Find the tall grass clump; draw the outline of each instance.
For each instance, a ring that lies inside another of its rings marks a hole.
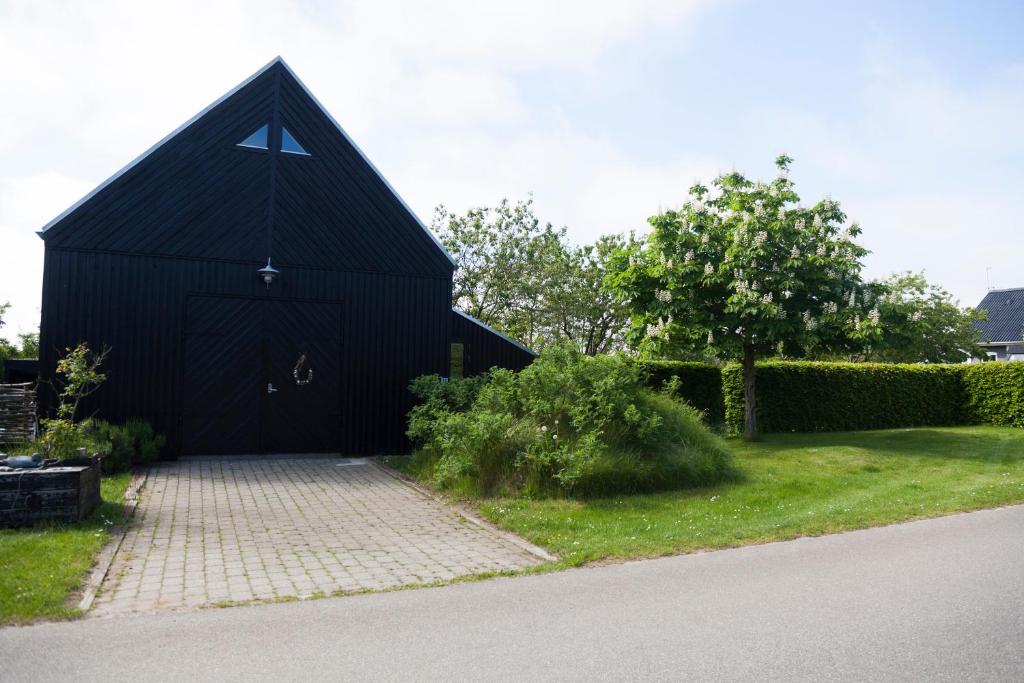
[[[733,475],[732,457],[724,443],[710,432],[697,411],[675,397],[678,387],[668,386],[662,391],[647,389],[641,369],[619,356],[586,357],[569,346],[555,346],[545,350],[530,366],[518,373],[497,369],[479,377],[443,382],[436,375],[417,378],[410,388],[421,402],[410,412],[408,435],[418,447],[409,468],[413,474],[457,495],[599,496],[697,486],[717,482]]]

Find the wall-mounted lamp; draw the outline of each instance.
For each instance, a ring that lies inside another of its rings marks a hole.
[[[268,288],[275,278],[280,272],[271,265],[271,260],[269,257],[268,260],[267,265],[257,271],[258,275],[262,278]]]

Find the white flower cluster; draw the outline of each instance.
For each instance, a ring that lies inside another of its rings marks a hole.
[[[794,245],[791,250],[790,254],[791,258],[796,259],[800,258],[801,252],[798,246]]]
[[[710,275],[714,273],[714,268],[711,263],[706,263],[704,267],[704,274],[706,275]]]
[[[822,257],[826,256],[826,250],[827,248],[825,243],[819,243],[817,247],[816,252],[817,256]]]
[[[795,228],[798,230],[804,230],[806,226],[806,224],[805,220],[801,218],[802,219],[798,219],[795,223]]]
[[[915,322],[922,320],[923,316],[922,311],[918,310],[911,313],[913,314],[908,315],[908,320]]]
[[[821,230],[823,226],[823,222],[821,216],[816,214],[813,219],[813,227],[817,230]]]
[[[787,315],[786,312],[780,304],[777,308],[775,316],[777,319],[782,320],[786,319]]]
[[[760,289],[760,284],[756,281],[754,281],[751,285],[751,287],[750,287],[752,291],[759,291]]]
[[[810,311],[804,311],[802,316],[804,321],[805,327],[809,332],[813,332],[817,327],[817,322],[811,315]]]
[[[693,212],[699,213],[704,212],[706,208],[704,202],[699,199],[695,199],[691,204],[691,208]]]
[[[831,301],[825,303],[823,307],[823,311],[827,314],[836,314],[838,310],[838,306],[836,302]]]
[[[646,331],[648,337],[659,337],[664,334],[672,323],[671,317],[664,321],[659,318],[655,324],[648,324]]]
[[[762,302],[767,304],[771,304],[773,301],[773,294],[770,292],[764,294],[762,298]]]
[[[856,289],[851,289],[849,296],[849,306],[853,308],[856,304]]]
[[[791,298],[792,296],[792,292],[788,289],[787,289],[782,292],[782,297],[787,300]]]
[[[745,294],[749,291],[750,287],[748,282],[744,280],[736,280],[735,286],[737,293]]]
[[[754,206],[754,216],[758,218],[763,218],[766,214],[766,210],[759,199]]]
[[[861,329],[861,320],[859,314],[856,314],[854,318],[854,326],[856,331],[860,331]]]
[[[880,318],[881,318],[879,309],[876,307],[872,308],[868,314],[868,317],[871,322],[876,325],[880,323]]]
[[[655,298],[659,301],[664,303],[668,303],[672,301],[672,293],[667,290],[657,290],[655,293]]]
[[[778,219],[780,220],[784,220],[786,216],[786,212],[785,208],[780,206],[778,209]]]
[[[684,263],[689,263],[693,261],[695,257],[695,252],[691,249],[692,250],[688,250],[684,256]]]
[[[709,233],[706,232],[702,234],[701,240],[701,244],[706,246],[709,242]]]
[[[754,243],[756,246],[760,246],[764,245],[766,241],[768,236],[766,231],[759,231],[755,234]]]
[[[707,344],[711,346],[714,342],[714,337],[712,331],[708,330],[707,340]]]

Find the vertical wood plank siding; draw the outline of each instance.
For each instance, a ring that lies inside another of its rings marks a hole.
[[[406,451],[405,416],[413,401],[406,387],[415,376],[430,373],[447,374],[449,336],[447,327],[436,323],[450,316],[450,279],[292,267],[284,270],[269,291],[256,277],[253,264],[51,249],[46,249],[44,283],[47,296],[41,327],[40,371],[44,382],[51,379],[60,350],[86,340],[93,348],[110,347],[106,384],[82,407],[83,415],[95,413],[113,422],[138,417],[150,420],[156,429],[169,437],[168,453],[179,453],[181,437],[183,362],[186,297],[191,293],[260,298],[336,301],[342,305],[343,331],[340,353],[349,390],[342,398],[342,452],[363,455]],[[53,392],[41,391],[41,401],[52,408]]]
[[[422,373],[448,374],[452,335],[466,344],[466,372],[480,372],[494,365],[518,370],[533,358],[528,352],[451,311],[452,262],[407,207],[280,60],[275,61],[107,183],[41,233],[45,242],[40,371],[43,382],[51,381],[61,351],[85,340],[94,348],[110,347],[106,382],[81,410],[115,422],[135,417],[147,419],[168,438],[168,453],[177,454],[182,448],[183,387],[188,373],[217,368],[226,347],[202,356],[199,370],[186,366],[187,300],[193,295],[333,303],[341,313],[341,452],[360,455],[404,451],[405,416],[411,405],[409,382]],[[309,155],[238,147],[238,143],[266,124],[271,146],[281,137],[274,120],[289,130]],[[255,274],[270,256],[281,274],[268,290]],[[44,412],[54,406],[54,390],[43,383],[39,396]],[[247,375],[226,372],[228,385]],[[191,381],[190,387],[221,385]]]

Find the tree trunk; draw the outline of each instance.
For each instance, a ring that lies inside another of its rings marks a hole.
[[[755,353],[753,345],[745,343],[743,354],[744,405],[744,430],[743,439],[751,442],[757,438],[757,428],[755,382]]]

